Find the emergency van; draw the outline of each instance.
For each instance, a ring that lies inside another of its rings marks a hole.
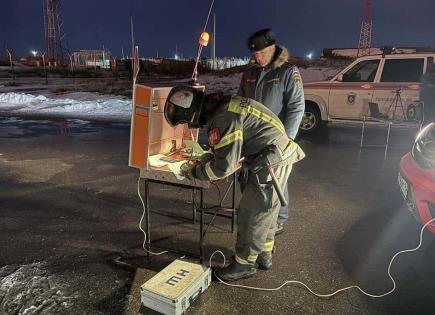
[[[421,76],[426,72],[428,65],[434,63],[435,53],[389,54],[367,56],[358,58],[329,81],[304,83],[305,102],[306,106],[305,114],[300,127],[301,132],[307,134],[315,132],[323,122],[339,120],[361,120],[371,116],[369,103],[375,106],[381,116],[387,118],[393,118],[392,115],[402,116],[400,120],[414,120],[420,118],[422,105],[419,98]]]

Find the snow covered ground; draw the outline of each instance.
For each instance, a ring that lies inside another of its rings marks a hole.
[[[7,266],[0,268],[0,312],[4,311],[7,314],[49,314],[64,313],[72,304],[73,297],[66,296],[63,292],[63,286],[56,277],[49,272],[45,263],[38,262],[24,265],[19,267]]]
[[[99,95],[95,93],[83,92],[65,94],[52,99],[41,95],[36,96],[28,94],[11,92],[0,94],[0,111],[18,115],[33,114],[40,116],[53,117],[58,116],[68,118],[95,119],[99,119],[121,121],[126,121],[130,119],[131,109],[131,101],[123,97],[115,96]]]
[[[0,93],[0,114],[23,116],[54,117],[72,118],[121,122],[126,122],[130,120],[131,112],[131,100],[121,96],[105,95],[101,95],[97,93],[83,92],[76,92],[57,95],[51,93],[46,96],[12,92]],[[238,89],[241,77],[241,73],[219,77],[215,75],[203,75],[199,77],[199,82],[205,85],[208,92],[222,91],[226,93],[236,94]],[[300,69],[304,82],[310,82],[328,79],[336,73],[338,69],[332,68],[309,68],[305,69]]]

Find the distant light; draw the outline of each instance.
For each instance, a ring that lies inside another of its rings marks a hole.
[[[175,61],[176,60],[180,59],[179,58],[179,57],[176,53],[174,56]]]
[[[37,55],[37,51],[33,50],[30,51],[33,56],[36,57]]]
[[[311,52],[307,54],[306,56],[310,61],[312,59],[313,55],[313,53]]]

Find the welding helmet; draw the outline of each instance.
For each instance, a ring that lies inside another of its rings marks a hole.
[[[203,92],[190,86],[175,86],[170,92],[165,103],[164,114],[167,122],[173,127],[179,124],[187,123],[190,128],[199,128],[199,118],[201,111],[204,96]]]

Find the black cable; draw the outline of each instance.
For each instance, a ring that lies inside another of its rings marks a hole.
[[[212,224],[218,213],[219,209],[222,209],[223,201],[225,200],[221,199],[221,192],[219,187],[216,183],[212,182],[211,182],[217,189],[219,194],[220,204],[217,206],[208,207],[202,208],[203,207],[198,207],[195,200],[195,194],[193,194],[193,196],[192,200],[196,209],[201,209],[201,211],[215,209],[212,217],[208,224],[206,224],[206,227],[202,234],[203,239],[205,239],[206,233],[208,229]],[[229,185],[227,192],[231,189],[232,185],[234,185],[234,182]],[[225,197],[227,194],[226,192]]]

